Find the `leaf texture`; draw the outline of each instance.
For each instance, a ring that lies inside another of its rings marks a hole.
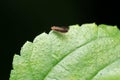
[[[35,38],[33,42],[31,42],[27,41],[23,46],[21,49],[21,53],[20,55],[16,55],[14,56],[13,65],[13,70],[11,70],[10,79],[11,80],[120,80],[120,32],[117,26],[105,25],[106,24],[97,25],[94,23],[90,23],[88,24],[84,24],[80,26],[79,25],[75,25],[69,26],[69,30],[67,33],[63,33],[55,31],[50,31],[49,34],[43,33],[39,35]]]

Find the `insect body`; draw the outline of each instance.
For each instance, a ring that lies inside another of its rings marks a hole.
[[[64,33],[67,32],[68,32],[68,28],[64,27],[52,26],[54,27],[51,27],[52,30]]]

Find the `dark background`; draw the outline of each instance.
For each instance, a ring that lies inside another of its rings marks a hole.
[[[81,24],[79,25],[86,23],[91,23],[95,22],[96,24],[100,24],[117,25],[119,28],[120,24],[120,20],[119,22],[120,17],[119,12],[119,6],[115,0],[113,2],[111,1],[107,2],[95,0],[11,0],[7,1],[2,1],[0,5],[0,50],[0,80],[8,80],[9,78],[10,71],[12,68],[12,61],[14,53],[19,54],[20,50],[20,49],[25,42],[28,41],[32,41],[35,37],[36,36],[41,33],[44,32],[48,33],[50,31],[50,27],[54,25],[59,26],[67,26],[75,24]]]

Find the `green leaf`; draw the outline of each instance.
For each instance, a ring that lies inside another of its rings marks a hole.
[[[35,38],[33,42],[31,42],[27,41],[24,45],[21,50],[21,54],[19,55],[16,54],[14,57],[13,64],[13,70],[11,70],[10,79],[11,80],[120,80],[120,33],[119,29],[115,26],[106,25],[102,24],[97,26],[95,23],[84,24],[80,26],[79,25],[75,25],[69,26],[69,30],[67,33],[63,33],[55,31],[50,31],[50,33],[49,34],[43,33],[39,35]]]

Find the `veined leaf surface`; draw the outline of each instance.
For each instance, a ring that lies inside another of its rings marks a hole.
[[[33,42],[31,42],[27,41],[23,46],[21,49],[21,53],[20,55],[16,55],[14,56],[13,65],[13,70],[11,70],[10,79],[11,80],[120,80],[120,33],[119,29],[115,26],[106,25],[102,24],[97,26],[95,23],[84,24],[80,26],[79,25],[75,25],[69,26],[69,30],[67,33],[63,33],[55,31],[50,31],[50,33],[49,34],[43,33],[39,35],[35,38]]]

